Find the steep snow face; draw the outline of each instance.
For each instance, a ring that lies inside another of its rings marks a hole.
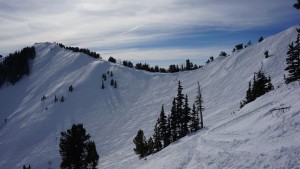
[[[101,60],[92,59],[84,54],[76,53],[62,49],[51,43],[43,43],[35,44],[37,56],[31,63],[32,73],[14,86],[7,86],[0,88],[0,120],[8,119],[0,128],[0,168],[20,168],[25,164],[30,164],[34,168],[46,168],[50,160],[53,168],[59,168],[60,161],[59,148],[60,132],[70,128],[73,123],[82,123],[95,142],[100,156],[99,168],[115,169],[128,168],[152,169],[181,168],[193,169],[200,168],[296,168],[300,166],[300,103],[300,89],[298,84],[285,85],[283,78],[287,48],[288,44],[295,40],[296,36],[295,26],[285,31],[234,53],[228,57],[220,57],[198,70],[171,74],[149,73],[128,68]],[[147,137],[152,135],[153,127],[160,112],[161,105],[164,104],[166,113],[170,112],[171,102],[176,93],[179,79],[184,87],[183,93],[189,96],[190,106],[194,101],[198,80],[202,88],[205,109],[204,114],[205,129],[190,135],[172,144],[158,153],[147,157],[147,161],[138,159],[133,151],[134,145],[132,141],[138,130],[143,129]],[[275,90],[246,105],[243,109],[239,110],[239,102],[244,99],[249,82],[253,77],[253,73],[263,69],[265,74],[271,76]],[[108,71],[113,71],[113,77],[108,76],[105,82],[105,89],[101,89],[102,75]],[[63,95],[66,101],[53,103],[55,94],[59,100]],[[116,89],[110,86],[111,79],[116,80],[118,85]],[[281,107],[291,107],[283,112],[272,109]],[[264,53],[267,49],[271,56],[265,60]],[[67,91],[69,85],[73,85],[74,89],[72,93]],[[41,101],[43,94],[47,98]]]

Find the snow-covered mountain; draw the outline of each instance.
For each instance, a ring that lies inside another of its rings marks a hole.
[[[60,161],[59,146],[60,132],[70,128],[73,123],[82,123],[95,142],[100,156],[99,169],[174,169],[229,168],[300,168],[300,87],[298,83],[286,85],[283,79],[287,49],[289,44],[296,39],[296,26],[268,38],[263,41],[236,52],[227,57],[221,57],[197,70],[170,74],[152,73],[136,70],[101,60],[93,59],[81,53],[76,53],[63,49],[52,43],[39,43],[35,44],[37,56],[31,63],[31,74],[13,86],[3,86],[0,90],[0,119],[3,124],[0,129],[0,169],[15,169],[20,168],[25,164],[31,164],[31,168],[47,168],[50,160],[53,168],[59,168]],[[147,137],[153,135],[153,128],[160,111],[161,105],[164,104],[166,113],[170,113],[171,103],[176,93],[179,79],[182,83],[184,93],[189,96],[190,106],[196,97],[197,82],[199,81],[202,88],[205,109],[204,114],[204,121],[205,129],[187,136],[155,154],[147,157],[147,160],[139,160],[133,151],[134,145],[132,141],[139,129],[143,129]],[[239,111],[239,103],[244,99],[248,84],[253,77],[253,73],[262,69],[266,75],[271,76],[275,89],[245,106]],[[105,81],[105,89],[101,89],[102,75],[108,71],[112,71],[114,75]],[[291,106],[289,110],[283,112],[271,110],[276,108]],[[116,89],[109,85],[112,78],[117,81],[118,85]],[[59,98],[64,95],[65,102],[54,102],[55,95]],[[271,56],[266,59],[263,54],[267,49]],[[74,89],[72,93],[68,91],[69,85],[73,85]],[[41,101],[43,94],[47,98]]]

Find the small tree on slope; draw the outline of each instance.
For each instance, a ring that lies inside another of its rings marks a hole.
[[[134,151],[138,156],[139,154],[139,158],[144,158],[148,153],[148,149],[146,137],[144,135],[143,130],[139,130],[136,136],[133,140],[133,141],[135,145]]]

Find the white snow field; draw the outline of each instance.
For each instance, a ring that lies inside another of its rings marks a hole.
[[[283,79],[288,44],[295,40],[297,34],[294,26],[257,44],[254,44],[227,57],[220,57],[198,70],[171,74],[151,73],[128,68],[101,60],[93,59],[81,53],[75,53],[63,49],[52,43],[39,43],[35,44],[37,56],[31,63],[31,75],[24,77],[16,85],[4,85],[0,90],[0,118],[2,125],[0,129],[0,169],[20,169],[25,164],[37,169],[47,168],[50,160],[52,168],[59,168],[60,162],[59,145],[60,133],[70,128],[72,124],[82,123],[96,144],[100,159],[98,167],[102,169],[189,169],[248,168],[293,169],[300,168],[300,87],[299,82],[286,85]],[[173,98],[177,93],[178,79],[182,82],[184,94],[189,95],[189,103],[192,107],[196,94],[198,80],[202,88],[205,109],[204,114],[204,121],[205,129],[189,135],[170,145],[158,153],[147,157],[147,160],[139,160],[133,151],[134,145],[132,141],[139,129],[143,129],[148,139],[153,133],[153,129],[163,103],[166,111],[169,114]],[[262,68],[267,76],[271,76],[275,89],[239,110],[239,104],[245,97],[249,81],[253,79],[253,74]],[[105,80],[105,89],[101,89],[102,74],[110,70],[115,75]],[[117,90],[109,85],[111,78],[116,79],[118,86]],[[291,107],[284,112],[271,110],[279,107]],[[55,95],[60,99],[62,95],[65,99],[64,103],[54,101]],[[271,56],[266,59],[263,54],[267,49]],[[72,93],[68,92],[68,85],[73,85],[74,89]],[[43,94],[47,99],[41,101]],[[3,123],[6,117],[8,122]]]

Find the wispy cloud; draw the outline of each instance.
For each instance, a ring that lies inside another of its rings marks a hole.
[[[24,46],[38,42],[51,41],[62,42],[68,45],[76,45],[84,47],[99,49],[119,49],[128,46],[135,48],[141,44],[150,42],[172,40],[190,36],[203,36],[208,30],[213,31],[235,31],[248,30],[254,28],[273,26],[291,21],[299,20],[300,18],[292,8],[292,2],[288,2],[280,0],[254,0],[250,1],[228,0],[221,3],[217,0],[191,0],[187,1],[181,0],[141,0],[137,1],[125,0],[67,0],[63,1],[55,0],[50,1],[42,0],[26,0],[22,1],[12,0],[8,1],[0,0],[0,52],[9,52]]]

